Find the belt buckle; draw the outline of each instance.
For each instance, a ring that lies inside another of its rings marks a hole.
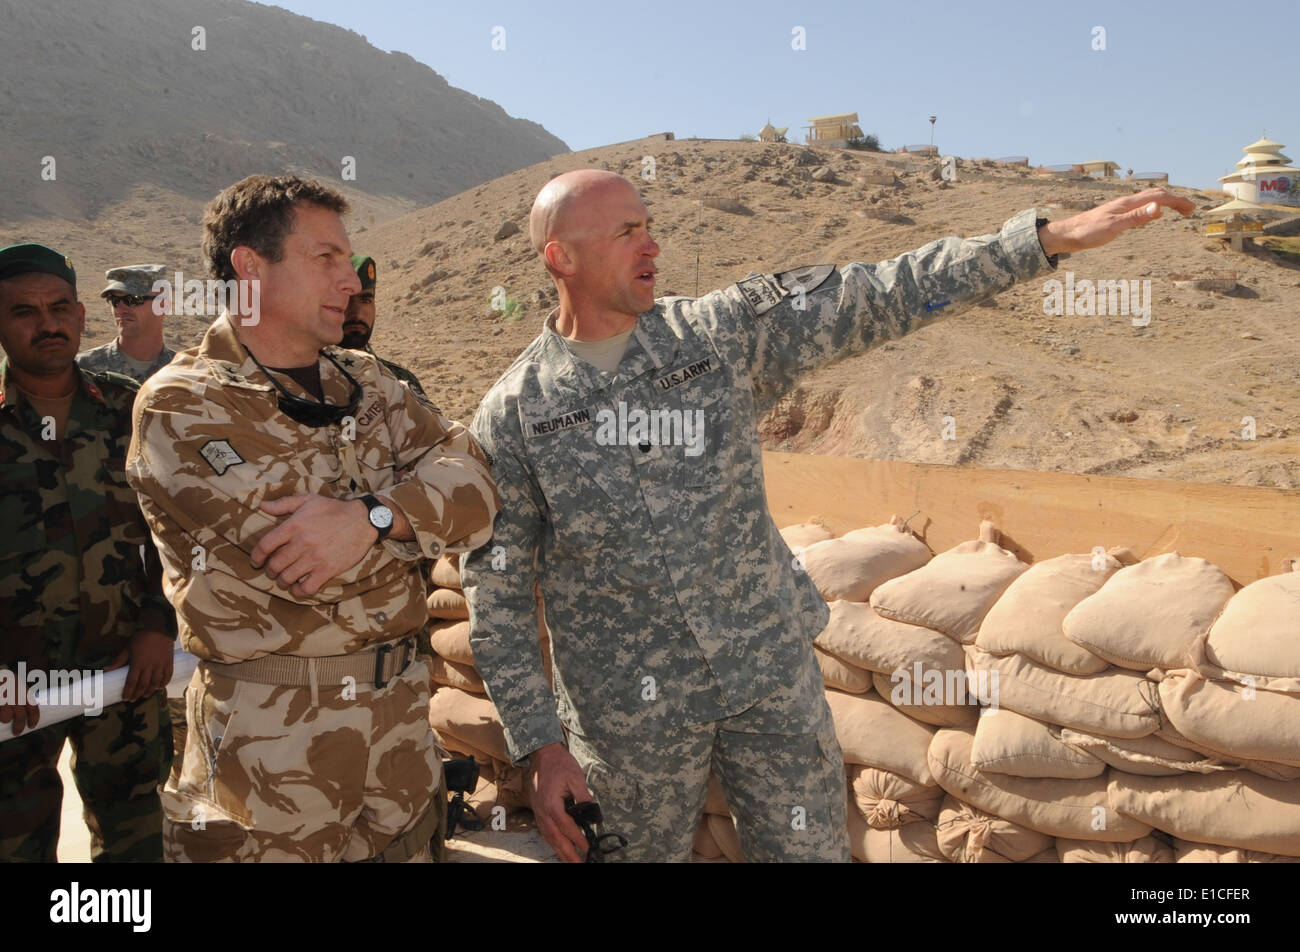
[[[388,681],[382,678],[384,663],[387,657],[394,649],[393,645],[390,643],[379,646],[376,650],[376,657],[373,680],[375,689],[380,690],[387,686]]]

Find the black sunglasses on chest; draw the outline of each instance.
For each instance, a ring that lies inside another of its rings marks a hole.
[[[321,400],[308,400],[289,393],[269,371],[245,348],[251,358],[277,390],[278,408],[289,418],[302,425],[315,428],[340,424],[346,417],[355,416],[363,394],[361,385],[331,354],[323,354],[346,378],[351,388],[349,402],[345,405],[334,405]]]

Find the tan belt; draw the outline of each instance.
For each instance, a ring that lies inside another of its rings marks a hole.
[[[373,685],[374,689],[381,689],[405,670],[415,653],[414,638],[405,639],[348,654],[320,657],[306,657],[272,654],[257,659],[229,664],[201,660],[200,665],[215,674],[239,681],[291,687],[311,687],[343,684],[345,678],[352,678],[357,687]]]

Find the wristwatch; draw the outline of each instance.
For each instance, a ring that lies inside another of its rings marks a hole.
[[[368,494],[360,497],[368,509],[368,521],[378,532],[376,543],[382,542],[390,534],[394,520],[393,511],[373,495]]]

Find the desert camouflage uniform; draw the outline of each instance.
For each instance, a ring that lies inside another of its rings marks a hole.
[[[664,298],[640,317],[615,375],[576,359],[554,329],[554,317],[486,396],[471,428],[491,458],[502,501],[490,544],[463,561],[462,576],[471,611],[474,658],[503,721],[511,755],[517,760],[547,743],[568,740],[604,810],[632,841],[626,858],[690,855],[687,831],[698,821],[709,760],[722,776],[749,856],[848,859],[842,763],[810,646],[829,618],[826,605],[781,538],[767,508],[757,422],[804,372],[904,334],[1051,267],[1039,244],[1033,209],[1009,219],[999,235],[943,239],[878,265],[818,266],[775,275],[757,275],[698,299]],[[624,409],[702,412],[706,443],[698,456],[638,433],[627,445],[610,445],[601,412],[616,413]],[[554,693],[541,672],[532,586],[539,576],[553,649]],[[797,835],[790,823],[794,807],[804,807],[808,821],[839,824],[835,837]],[[728,733],[788,734],[785,754],[742,743]],[[601,762],[618,766],[619,776],[602,776]],[[810,798],[821,787],[838,805]]]
[[[440,752],[427,722],[428,670],[418,659],[381,689],[364,680],[293,687],[232,680],[219,666],[272,655],[315,659],[353,653],[415,637],[425,625],[424,585],[416,560],[480,545],[488,535],[497,500],[485,458],[464,427],[443,418],[366,354],[334,348],[325,349],[362,385],[364,395],[352,423],[310,429],[279,412],[276,392],[239,343],[227,316],[217,319],[198,348],[184,352],[143,387],[135,406],[136,428],[127,469],[162,555],[165,588],[177,608],[182,646],[203,660],[188,688],[189,740],[180,777],[166,795],[168,859],[364,860],[384,851],[436,809],[441,782]],[[250,554],[263,534],[283,521],[259,510],[262,501],[303,493],[355,499],[369,491],[401,508],[417,534],[415,541],[386,540],[312,596],[294,597],[250,563]],[[320,360],[326,400],[344,402],[351,388],[332,363]]]
[[[132,368],[133,360],[121,350],[116,337],[112,341],[80,353],[75,357],[80,368],[95,373],[112,372],[129,377],[141,384],[159,370],[168,364],[176,352],[164,346],[158,356],[143,373],[138,374]]]
[[[134,494],[123,475],[136,385],[125,377],[82,374],[62,440],[42,440],[43,421],[12,384],[7,360],[0,360],[0,557],[0,666],[12,669],[23,660],[29,669],[102,670],[114,661],[137,629],[170,630],[170,608],[162,597],[158,562]],[[33,730],[0,744],[0,860],[54,861],[59,834],[63,787],[56,767],[66,737],[73,744],[73,775],[84,802],[95,861],[159,861],[162,856],[162,817],[158,791],[172,760],[164,691],[133,702],[110,705],[98,717],[83,716]]]

